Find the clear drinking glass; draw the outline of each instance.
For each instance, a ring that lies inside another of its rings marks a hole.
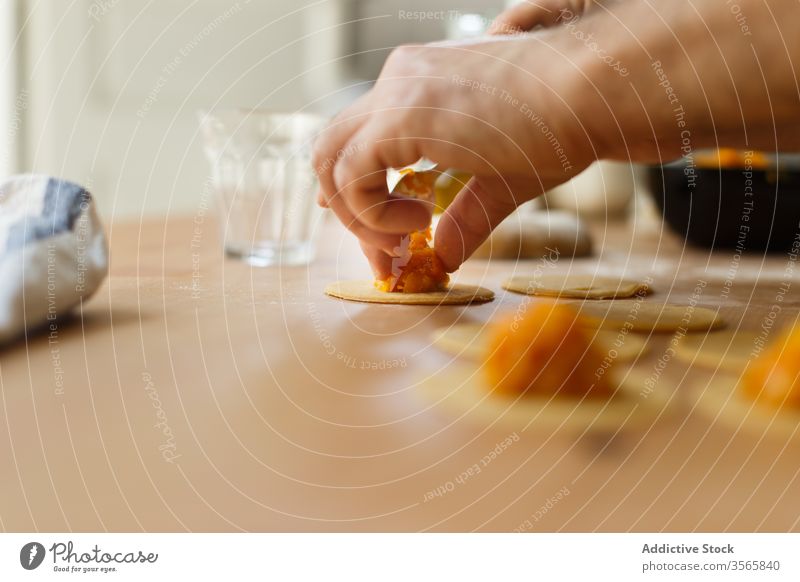
[[[258,110],[235,109],[200,114],[200,120],[206,154],[211,164],[214,187],[221,203],[221,226],[226,254],[258,266],[307,264],[313,259],[315,250],[315,234],[319,229],[322,210],[316,203],[317,179],[311,164],[311,147],[314,138],[327,122],[323,117],[306,113],[275,113]]]

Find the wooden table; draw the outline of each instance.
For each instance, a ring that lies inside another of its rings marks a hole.
[[[109,280],[72,323],[63,322],[55,336],[39,335],[4,350],[0,356],[0,525],[4,530],[79,531],[346,531],[489,530],[573,531],[798,530],[800,450],[796,441],[732,430],[693,410],[691,392],[703,387],[709,376],[671,359],[659,383],[676,394],[676,407],[652,424],[615,435],[550,433],[533,427],[518,433],[457,418],[419,395],[418,380],[453,362],[429,343],[432,330],[459,320],[488,320],[501,310],[512,310],[525,298],[500,291],[499,282],[515,270],[523,273],[530,263],[469,261],[458,277],[496,289],[497,300],[487,305],[436,309],[347,303],[323,296],[324,284],[338,278],[364,278],[369,271],[350,236],[333,224],[327,225],[320,257],[310,268],[260,269],[222,258],[215,226],[209,216],[115,224],[110,228],[111,264]],[[657,293],[647,300],[686,303],[700,279],[707,282],[699,304],[720,308],[729,326],[757,329],[769,311],[788,264],[786,256],[740,258],[688,249],[660,229],[611,226],[597,229],[598,255],[574,261],[573,268],[653,276]],[[776,326],[798,317],[800,298],[793,288],[786,296]],[[457,480],[508,436],[514,441],[476,474]],[[657,336],[644,366],[654,366],[670,336]]]

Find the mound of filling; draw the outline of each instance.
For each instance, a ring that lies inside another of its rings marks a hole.
[[[485,358],[484,369],[491,391],[511,396],[542,396],[597,397],[608,398],[615,392],[608,376],[610,364],[607,357],[592,345],[591,336],[578,311],[573,306],[552,302],[535,302],[527,305],[524,311],[518,311],[493,324]]]
[[[392,273],[387,279],[375,280],[375,286],[379,291],[402,293],[425,293],[445,290],[449,282],[449,277],[441,261],[430,244],[432,238],[431,227],[422,231],[412,232],[402,240],[400,256],[393,260]],[[432,172],[415,172],[409,169],[400,170],[403,177],[394,189],[394,193],[409,197],[426,200],[432,200],[436,174]]]
[[[432,237],[430,227],[424,231],[411,233],[406,239],[408,244],[399,258],[395,259],[394,272],[389,278],[375,281],[376,288],[384,292],[421,293],[445,290],[449,281],[449,277],[441,261],[429,244]]]
[[[782,333],[775,341],[770,344],[758,358],[754,360],[743,376],[741,384],[741,390],[745,396],[759,403],[775,408],[786,408],[800,409],[800,326],[796,326]]]

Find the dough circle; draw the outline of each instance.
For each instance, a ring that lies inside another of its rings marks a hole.
[[[460,284],[453,284],[445,291],[422,293],[390,293],[377,290],[372,281],[362,280],[353,280],[351,281],[341,281],[329,284],[325,289],[325,293],[330,296],[345,300],[370,303],[416,305],[464,305],[472,303],[484,303],[494,300],[494,292],[483,287]]]
[[[722,370],[738,374],[742,372],[750,360],[754,358],[753,351],[760,334],[751,331],[731,330],[704,335],[685,336],[675,347],[676,358],[690,365],[697,365],[714,370]]]
[[[646,302],[635,300],[631,301],[590,302],[580,304],[580,312],[593,327],[616,329],[626,328],[631,331],[646,332],[675,332],[681,330],[688,332],[716,330],[724,325],[724,321],[714,310],[696,306],[677,305]]]
[[[487,350],[490,324],[470,323],[461,323],[438,329],[433,332],[433,343],[439,348],[452,355],[461,356],[477,360],[483,358]],[[623,336],[616,331],[606,330],[597,330],[592,333],[592,341],[601,353],[609,353],[612,349],[616,351],[615,360],[621,362],[630,362],[647,353],[648,347],[646,339],[639,336],[627,334]]]
[[[502,287],[507,290],[528,295],[568,298],[587,299],[603,299],[628,298],[649,292],[649,286],[644,283],[623,279],[585,274],[562,274],[550,273],[533,276],[516,276],[503,282]]]
[[[742,396],[736,376],[724,373],[716,375],[698,395],[696,401],[696,410],[707,419],[717,421],[732,430],[744,429],[754,434],[767,435],[788,439],[800,437],[800,411],[788,408],[778,409],[756,403]]]
[[[554,396],[548,397],[521,396],[517,398],[493,394],[484,387],[482,370],[473,365],[452,365],[421,381],[417,386],[422,396],[449,415],[482,425],[493,425],[516,431],[531,429],[553,432],[564,430],[576,432],[591,431],[609,432],[650,423],[665,410],[670,401],[665,391],[655,391],[643,396],[641,390],[643,379],[631,374],[625,376],[616,395],[610,399],[579,399]]]

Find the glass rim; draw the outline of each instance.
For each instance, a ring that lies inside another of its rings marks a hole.
[[[197,110],[197,117],[201,123],[207,120],[214,119],[221,119],[229,116],[242,119],[267,119],[284,120],[295,119],[324,124],[328,122],[330,118],[318,113],[307,111],[283,111],[275,109],[263,108],[233,107],[221,107],[208,109],[201,108]]]

